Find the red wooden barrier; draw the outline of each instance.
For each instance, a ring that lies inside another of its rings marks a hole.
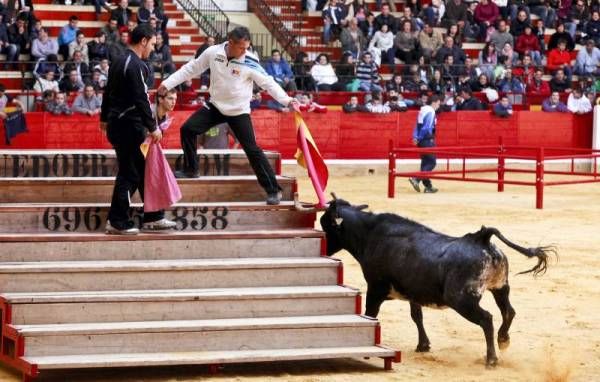
[[[498,118],[487,111],[475,112],[442,113],[438,118],[437,140],[438,146],[471,146],[497,144],[500,135],[506,145],[547,146],[569,148],[592,148],[592,114],[578,115],[523,111],[516,112],[510,119]],[[346,114],[340,111],[330,111],[324,114],[303,114],[324,159],[383,159],[388,157],[388,142],[391,138],[400,147],[407,147],[411,145],[412,132],[418,111],[380,115],[362,113]],[[111,148],[109,143],[99,129],[97,117],[79,116],[54,116],[47,113],[27,113],[27,119],[29,132],[18,135],[9,147],[0,139],[0,148],[39,149],[76,149]],[[252,115],[258,141],[262,148],[281,152],[284,158],[292,158],[296,150],[296,130],[292,114],[257,109]],[[180,148],[178,129],[193,111],[178,111],[173,113],[175,120],[171,128],[166,134],[163,147]],[[0,133],[4,135],[3,126]]]

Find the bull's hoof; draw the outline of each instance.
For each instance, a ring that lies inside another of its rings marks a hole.
[[[510,339],[508,336],[505,338],[498,338],[498,346],[500,350],[504,350],[508,348],[510,344]]]
[[[430,344],[418,344],[416,348],[416,352],[429,352],[430,350]]]
[[[486,363],[486,368],[491,369],[495,368],[497,366],[498,362],[498,358],[496,357],[488,357]]]

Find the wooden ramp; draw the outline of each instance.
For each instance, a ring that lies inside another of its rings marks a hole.
[[[279,207],[264,204],[264,193],[251,173],[246,159],[238,153],[212,152],[212,158],[230,154],[230,173],[180,181],[185,200],[168,210],[166,215],[178,222],[177,230],[166,233],[145,233],[135,236],[116,236],[103,233],[113,181],[110,176],[94,176],[93,166],[85,171],[39,176],[39,162],[60,156],[73,159],[80,154],[115,162],[108,152],[19,152],[0,152],[6,170],[10,161],[21,171],[18,176],[0,176],[0,316],[1,320],[0,361],[21,371],[26,381],[47,370],[57,369],[189,365],[207,365],[214,371],[218,366],[231,363],[374,357],[382,357],[386,369],[400,360],[400,353],[380,345],[381,331],[378,321],[361,315],[361,295],[358,290],[344,285],[342,261],[324,256],[326,246],[323,233],[314,229],[316,213],[296,210],[294,206],[295,179],[279,176],[285,199]],[[141,205],[134,205],[130,211],[134,221],[139,222],[142,215]],[[269,160],[275,163],[279,160],[278,154],[269,154]],[[169,157],[176,168],[176,152]],[[13,167],[3,175],[15,175]],[[29,154],[28,160],[13,158]]]

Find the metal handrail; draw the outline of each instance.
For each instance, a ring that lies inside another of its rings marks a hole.
[[[215,37],[216,40],[220,42],[226,39],[229,28],[230,21],[229,18],[221,8],[212,0],[176,0],[195,22],[207,35]]]
[[[248,0],[248,7],[258,16],[277,40],[281,46],[290,56],[294,57],[300,50],[300,42],[301,28],[303,20],[303,12],[294,12],[291,20],[284,21],[278,14],[277,9],[280,10],[290,6],[291,1],[281,0],[270,0],[268,3],[264,0]]]

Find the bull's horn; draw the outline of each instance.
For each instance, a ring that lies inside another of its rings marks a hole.
[[[296,191],[294,194],[294,205],[295,209],[302,212],[306,212],[308,213],[317,211],[317,208],[313,207],[305,207],[299,200],[298,194]]]
[[[331,192],[331,196],[332,196],[334,200],[337,200],[337,197],[335,193],[333,192]]]
[[[366,204],[362,204],[364,205],[360,205],[355,207],[357,210],[361,211],[370,207]]]

